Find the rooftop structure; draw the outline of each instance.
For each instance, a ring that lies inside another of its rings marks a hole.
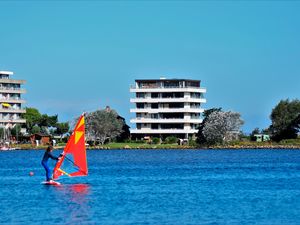
[[[186,139],[190,137],[195,137],[195,135],[198,131],[198,126],[202,121],[200,114],[205,110],[200,106],[207,101],[203,96],[207,89],[200,87],[200,80],[178,79],[168,79],[162,78],[160,79],[139,79],[135,80],[135,85],[130,88],[130,92],[135,93],[135,98],[131,98],[130,102],[135,104],[135,108],[131,108],[130,112],[135,113],[135,117],[130,122],[136,124],[136,129],[131,129],[131,135],[135,138],[157,137],[164,138],[168,136],[177,136],[175,137]]]

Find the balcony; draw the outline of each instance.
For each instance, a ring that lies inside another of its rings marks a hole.
[[[0,103],[18,103],[23,104],[21,103],[26,103],[26,101],[20,98],[1,98],[0,101]]]
[[[21,80],[9,79],[0,79],[0,83],[16,84],[24,84],[27,82],[25,80]]]
[[[21,118],[17,119],[13,119],[5,118],[0,118],[0,123],[26,123],[26,120],[24,119],[19,119]]]
[[[142,92],[146,93],[153,92],[160,92],[158,93],[165,92],[189,92],[202,93],[206,93],[206,88],[192,87],[167,87],[169,88],[164,87],[148,88],[138,88],[134,86],[131,86],[130,91],[131,92],[135,93]]]
[[[0,108],[0,113],[26,113],[26,110],[25,109],[21,109],[7,108]]]
[[[15,94],[13,93],[20,94],[25,94],[26,92],[26,90],[24,89],[16,88],[0,87],[0,93],[11,93]]]
[[[184,102],[201,103],[206,103],[206,99],[202,98],[196,98],[186,97],[184,98],[131,98],[130,101],[132,103],[171,103]]]
[[[202,123],[202,119],[195,119],[175,118],[170,119],[160,118],[136,118],[129,121],[132,123],[165,123],[163,124],[172,123],[189,123],[198,124]]]
[[[198,132],[198,130],[194,129],[156,129],[145,128],[141,129],[132,129],[131,128],[130,133],[135,134],[194,134]]]
[[[204,109],[200,108],[160,108],[156,109],[148,108],[133,108],[135,109],[130,109],[130,112],[133,113],[167,113],[174,113],[172,112],[181,113],[203,113],[204,111]]]

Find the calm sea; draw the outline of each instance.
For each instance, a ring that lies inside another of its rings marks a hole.
[[[114,150],[88,151],[89,176],[85,177],[69,179],[60,179],[63,185],[58,187],[41,185],[44,178],[44,171],[40,163],[44,151],[20,151],[0,152],[0,201],[0,223],[5,224],[121,224],[214,224],[300,224],[300,150]],[[34,172],[34,176],[29,176],[30,171]],[[60,151],[54,151],[55,155],[59,155]]]

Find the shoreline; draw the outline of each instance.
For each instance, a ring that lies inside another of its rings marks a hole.
[[[261,149],[276,150],[300,150],[300,146],[296,145],[259,145],[253,146],[249,145],[241,146],[234,145],[222,146],[212,146],[208,147],[190,146],[165,146],[161,145],[145,146],[140,146],[132,147],[127,145],[122,147],[99,146],[91,147],[87,147],[86,150],[257,150]],[[4,150],[0,150],[2,152],[16,150],[45,150],[46,146],[35,147],[21,146],[15,146],[10,149]],[[55,146],[54,149],[57,150],[63,150],[65,146]]]

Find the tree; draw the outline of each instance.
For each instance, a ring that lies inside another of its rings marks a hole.
[[[16,136],[16,137],[21,135],[21,125],[17,124],[12,128],[11,133],[11,135]]]
[[[227,130],[226,129],[226,116],[224,112],[219,112],[215,111],[209,115],[205,124],[203,128],[203,135],[207,144],[210,145],[215,144],[219,144],[223,143],[224,138]]]
[[[114,110],[97,110],[97,111],[90,113],[86,115],[86,131],[88,140],[96,142],[97,141],[99,141],[102,145],[106,140],[110,140],[115,138],[119,135],[121,134],[123,125],[122,120],[117,119],[118,115]]]
[[[204,123],[202,127],[201,134],[202,142],[198,142],[201,144],[211,145],[216,144],[221,144],[232,140],[236,140],[239,136],[240,132],[240,128],[243,124],[243,122],[240,118],[240,114],[236,112],[222,112],[221,109],[214,109],[209,112],[208,116],[205,117],[205,119]]]
[[[206,142],[206,140],[204,136],[203,131],[204,127],[207,122],[209,115],[213,113],[214,112],[218,112],[222,111],[222,108],[213,108],[211,109],[205,110],[203,114],[204,119],[203,120],[199,127],[199,130],[197,134],[197,143],[200,144],[205,144]]]
[[[46,115],[48,114],[43,114],[40,119],[39,121],[39,125],[45,127],[55,127],[58,121],[58,115],[50,116]]]
[[[28,133],[33,134],[38,132],[36,131],[49,134],[49,128],[53,127],[55,128],[58,122],[58,115],[50,116],[46,114],[41,114],[38,109],[34,108],[26,108],[26,113],[24,114],[22,114],[22,118],[26,119],[26,123],[25,126],[27,130]]]
[[[31,130],[31,134],[41,133],[39,132],[41,132],[41,128],[39,126],[35,125],[36,126],[33,126]]]
[[[26,128],[29,133],[32,133],[32,128],[36,125],[38,125],[42,116],[38,110],[34,108],[24,108],[26,109],[26,113],[24,114],[22,114],[22,119],[23,117],[26,121],[26,125],[25,123]]]
[[[250,135],[250,139],[251,141],[255,141],[256,140],[255,136],[256,134],[260,134],[261,132],[259,128],[255,128],[251,133]]]
[[[62,140],[62,136],[69,131],[70,128],[69,123],[65,122],[66,123],[56,123],[55,128],[56,128],[55,133],[61,137]]]
[[[241,117],[240,113],[229,111],[227,112],[225,112],[226,120],[226,129],[227,129],[224,140],[227,141],[237,140],[239,137],[241,133],[240,127],[244,124],[244,121],[239,117]]]
[[[299,131],[300,122],[299,124],[300,108],[300,101],[296,99],[291,101],[288,99],[284,100],[282,100],[274,107],[270,116],[272,123],[269,129],[271,133],[272,139],[276,141],[279,141],[283,139],[290,139],[297,138],[297,135]]]
[[[129,139],[130,137],[130,129],[129,129],[130,127],[126,124],[125,120],[126,119],[118,115],[117,118],[123,125],[122,127],[122,131],[116,138],[116,139],[118,142],[122,142]]]

